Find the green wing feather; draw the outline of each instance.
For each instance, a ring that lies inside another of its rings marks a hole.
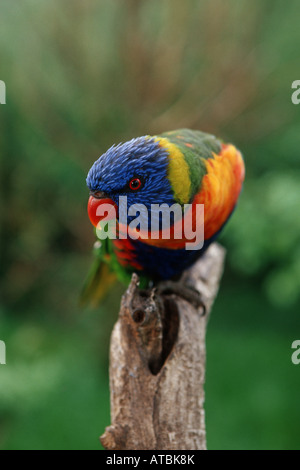
[[[221,152],[221,141],[219,140],[213,135],[196,130],[184,129],[180,129],[178,130],[172,131],[161,134],[161,137],[167,138],[169,141],[177,146],[183,154],[186,161],[190,169],[191,191],[192,198],[198,192],[203,177],[207,172],[204,160],[212,157],[212,152],[218,154]]]

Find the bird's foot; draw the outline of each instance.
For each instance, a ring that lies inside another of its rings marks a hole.
[[[202,316],[204,316],[206,312],[205,304],[201,295],[197,290],[190,286],[185,285],[180,282],[172,281],[161,281],[156,287],[156,291],[159,295],[163,295],[174,294],[180,297],[190,303],[196,308],[198,309],[202,306]]]

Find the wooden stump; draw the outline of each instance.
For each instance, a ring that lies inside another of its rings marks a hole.
[[[197,289],[202,295],[206,309],[205,317],[201,308],[197,310],[186,301],[174,295],[158,297],[154,290],[145,293],[138,290],[138,276],[134,274],[128,288],[122,299],[119,319],[114,328],[111,339],[110,354],[111,424],[100,439],[104,447],[109,450],[206,450],[206,438],[204,410],[204,390],[206,353],[205,342],[206,327],[212,305],[217,293],[224,265],[225,250],[217,243],[211,245],[202,258],[190,269],[184,273],[182,280]]]

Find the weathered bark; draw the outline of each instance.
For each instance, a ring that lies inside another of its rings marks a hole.
[[[224,249],[217,244],[213,244],[196,264],[184,274],[183,280],[201,293],[206,309],[205,317],[201,308],[197,310],[186,301],[174,295],[162,297],[156,296],[155,291],[144,293],[138,290],[138,277],[133,275],[131,283],[123,297],[118,321],[115,326],[111,338],[110,361],[111,426],[107,427],[101,441],[105,448],[111,450],[189,450],[206,449],[206,436],[204,414],[204,390],[206,350],[205,345],[206,326],[214,299],[217,293],[222,272],[225,254]]]

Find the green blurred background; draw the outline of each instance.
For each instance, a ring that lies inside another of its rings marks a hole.
[[[246,181],[238,209],[219,240],[228,250],[225,273],[209,326],[207,340],[206,420],[209,449],[300,449],[299,408],[300,366],[291,363],[291,341],[300,338],[300,250],[299,246],[300,210],[300,108],[291,103],[291,83],[300,78],[299,55],[300,50],[299,1],[263,0],[184,0],[26,0],[20,1],[0,0],[0,77],[7,85],[7,104],[0,107],[0,221],[1,256],[0,271],[0,338],[7,344],[7,366],[0,366],[0,447],[6,449],[100,449],[98,437],[109,423],[108,354],[110,332],[116,319],[123,286],[119,286],[98,311],[79,309],[77,299],[92,259],[91,250],[95,237],[86,214],[87,192],[84,179],[93,161],[112,144],[141,135],[188,127],[210,132],[236,144],[244,154],[247,170]]]

